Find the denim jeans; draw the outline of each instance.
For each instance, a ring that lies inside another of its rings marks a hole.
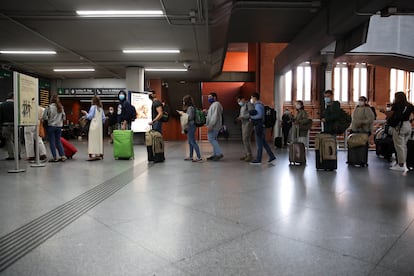
[[[189,157],[192,158],[193,156],[193,151],[195,150],[198,159],[202,158],[201,157],[200,150],[195,138],[196,126],[193,124],[189,124],[188,127],[187,132],[188,130],[187,137],[189,145]]]
[[[213,147],[213,155],[216,156],[222,155],[222,152],[217,140],[217,135],[218,137],[219,130],[215,130],[213,129],[208,131],[208,140],[211,144]]]
[[[265,135],[264,128],[262,124],[263,123],[259,123],[254,126],[255,132],[255,137],[257,150],[257,154],[255,160],[261,162],[262,160],[263,147],[264,147],[270,159],[274,158],[275,156],[272,151],[270,147],[267,143],[265,139]]]
[[[52,126],[48,126],[47,129],[47,133],[51,151],[53,158],[56,158],[56,147],[58,150],[60,158],[61,157],[65,156],[64,150],[60,139],[61,137],[61,127]]]

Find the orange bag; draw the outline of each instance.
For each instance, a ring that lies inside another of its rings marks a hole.
[[[45,138],[46,136],[46,132],[42,122],[41,120],[38,125],[38,133],[41,138]]]

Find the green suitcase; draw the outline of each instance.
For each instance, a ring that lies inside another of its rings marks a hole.
[[[114,158],[117,159],[134,159],[133,138],[133,131],[131,130],[114,130],[113,133],[113,140]]]

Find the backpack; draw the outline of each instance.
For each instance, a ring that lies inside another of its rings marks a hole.
[[[351,114],[350,116],[346,111],[341,108],[340,111],[340,115],[337,121],[334,123],[333,130],[335,134],[343,134],[350,125],[352,120]]]
[[[204,112],[198,108],[195,108],[195,115],[194,122],[197,127],[201,127],[201,126],[205,125],[206,121],[206,117]]]
[[[411,112],[409,106],[405,106],[403,110],[399,109],[398,112],[394,112],[392,116],[391,117],[387,119],[387,124],[392,127],[396,127],[399,125],[401,126],[405,116],[404,116],[407,112]]]
[[[132,104],[128,103],[127,103],[123,106],[125,106],[125,118],[126,116],[127,120],[134,121],[136,119],[137,115],[135,107]]]
[[[163,116],[162,116],[160,121],[163,122],[168,122],[169,120],[169,107],[167,105],[163,105]]]
[[[264,122],[265,128],[273,128],[275,124],[277,119],[276,117],[276,113],[275,109],[274,109],[269,106],[265,106],[264,109]]]

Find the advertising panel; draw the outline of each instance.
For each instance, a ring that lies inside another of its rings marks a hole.
[[[17,92],[19,93],[18,98],[18,103],[19,125],[26,126],[30,126],[37,125],[38,120],[37,115],[38,117],[38,79],[19,73],[17,75],[18,81],[18,85]]]
[[[130,103],[136,108],[137,118],[132,122],[131,129],[135,132],[146,132],[150,130],[150,125],[148,124],[152,119],[151,106],[152,108],[152,102],[149,98],[149,94],[142,92],[130,92]]]

